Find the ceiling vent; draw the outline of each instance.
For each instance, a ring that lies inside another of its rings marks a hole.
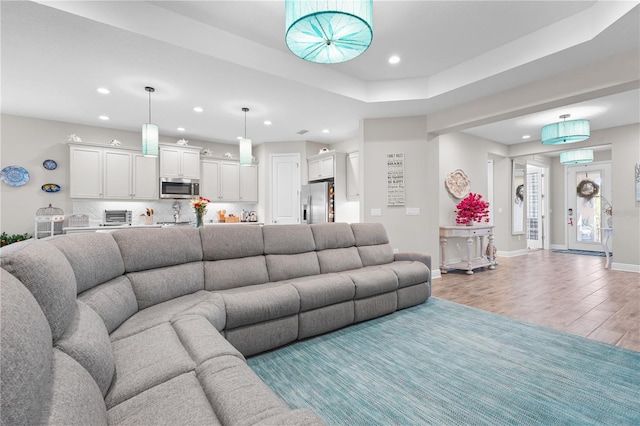
[[[303,135],[309,132],[310,131],[306,130],[303,129],[297,132],[298,135]]]

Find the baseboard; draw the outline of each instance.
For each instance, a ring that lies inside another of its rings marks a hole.
[[[626,264],[614,262],[611,265],[611,270],[620,271],[631,272],[640,273],[640,265],[632,264]]]
[[[550,247],[551,250],[567,250],[569,246],[565,245],[551,244]]]
[[[498,250],[497,253],[497,257],[503,257],[507,258],[520,256],[529,254],[529,249],[519,249],[521,250],[507,251],[502,251]]]
[[[431,279],[437,279],[441,278],[441,273],[440,269],[435,269],[431,271]]]

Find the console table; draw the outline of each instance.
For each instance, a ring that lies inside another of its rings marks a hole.
[[[447,269],[458,269],[465,270],[468,275],[474,274],[473,269],[487,266],[491,269],[495,269],[495,260],[493,252],[493,243],[494,239],[493,230],[494,226],[490,225],[485,225],[461,226],[458,225],[454,226],[440,226],[439,230],[441,250],[441,273],[447,273]],[[448,264],[446,260],[446,250],[447,238],[457,237],[466,238],[466,249],[467,259],[462,261]],[[473,250],[474,240],[480,238],[480,257],[473,257]],[[488,237],[488,249],[489,253],[488,257],[484,255],[484,236]]]

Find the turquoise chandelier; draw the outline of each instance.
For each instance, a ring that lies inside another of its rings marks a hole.
[[[348,61],[360,55],[370,46],[373,36],[372,22],[373,14],[372,9],[374,0],[285,0],[286,43],[288,47],[294,54],[307,61],[324,64],[334,64]]]
[[[578,150],[563,152],[560,155],[560,162],[565,165],[584,164],[593,162],[594,156],[592,149],[581,149]]]
[[[590,136],[590,122],[587,120],[574,120],[566,121],[566,119],[570,117],[570,114],[565,114],[558,117],[565,120],[547,125],[542,128],[542,144],[559,144],[579,142],[588,139]]]

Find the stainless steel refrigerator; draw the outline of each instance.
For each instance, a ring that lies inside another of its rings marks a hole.
[[[301,223],[317,223],[334,222],[335,213],[334,210],[334,187],[333,182],[326,181],[324,182],[319,182],[302,185],[301,196]]]

